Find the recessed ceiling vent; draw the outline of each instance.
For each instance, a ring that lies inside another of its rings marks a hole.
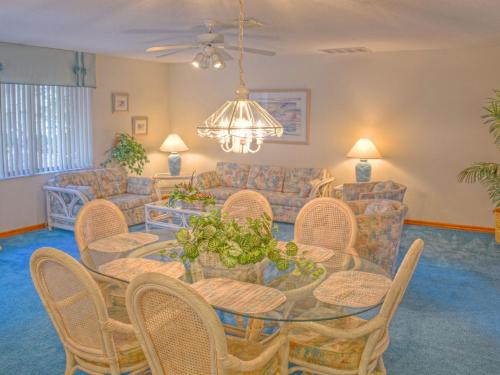
[[[371,50],[365,47],[349,47],[345,48],[341,48],[321,49],[320,51],[325,53],[332,54],[342,54],[363,53],[368,53],[372,52]]]

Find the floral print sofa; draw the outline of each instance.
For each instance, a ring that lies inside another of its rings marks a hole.
[[[216,197],[217,203],[221,204],[232,194],[243,189],[251,189],[263,194],[269,201],[273,209],[274,221],[293,223],[298,213],[305,203],[318,196],[329,196],[333,187],[334,178],[329,176],[328,170],[321,168],[296,168],[262,165],[254,165],[225,162],[218,162],[215,170],[202,173],[197,175],[196,182],[199,189]]]
[[[144,222],[144,205],[160,199],[160,195],[153,179],[144,177],[129,177],[125,169],[121,168],[101,168],[103,169],[84,170],[60,173],[49,179],[44,188],[47,206],[47,222],[49,229],[57,227],[69,230],[73,230],[75,219],[81,207],[90,200],[101,198],[109,200],[118,206],[126,217],[128,225],[132,225]]]

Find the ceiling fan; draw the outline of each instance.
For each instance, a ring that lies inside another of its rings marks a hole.
[[[225,62],[234,59],[227,51],[239,51],[239,46],[225,43],[225,35],[220,32],[221,30],[236,28],[238,27],[238,21],[224,23],[216,20],[206,20],[203,25],[196,26],[188,30],[150,29],[135,29],[127,30],[127,32],[144,34],[151,33],[193,33],[204,31],[197,35],[192,35],[196,41],[191,44],[170,44],[150,46],[145,52],[156,53],[156,57],[160,58],[190,50],[200,50],[196,54],[191,63],[196,68],[206,69],[210,67],[217,69],[221,69],[225,67]],[[245,47],[244,52],[268,56],[275,56],[275,51]],[[263,23],[253,18],[244,20],[245,28],[258,28],[263,26]],[[232,34],[226,33],[226,37]]]

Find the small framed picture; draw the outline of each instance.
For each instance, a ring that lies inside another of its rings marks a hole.
[[[112,93],[112,112],[128,112],[129,110],[129,95],[126,93]]]
[[[136,116],[132,117],[132,134],[135,135],[147,135],[148,131],[148,118],[145,116]]]

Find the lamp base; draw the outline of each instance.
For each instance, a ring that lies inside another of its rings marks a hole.
[[[372,169],[370,164],[367,160],[363,159],[361,159],[356,165],[355,169],[356,173],[356,180],[358,183],[361,182],[369,182],[371,178],[371,169]]]
[[[178,176],[180,175],[181,163],[181,156],[176,152],[171,152],[168,158],[169,172],[171,176]]]

